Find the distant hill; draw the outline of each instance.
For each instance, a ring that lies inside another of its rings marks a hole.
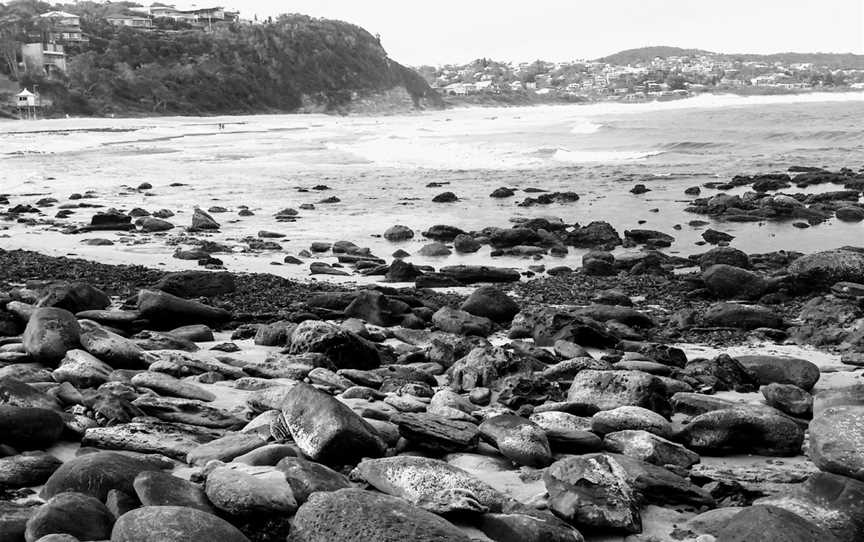
[[[598,59],[596,61],[617,65],[625,65],[649,62],[655,58],[665,58],[675,56],[693,56],[711,54],[715,54],[708,51],[697,49],[689,49],[667,46],[650,46],[639,48],[626,50]]]
[[[697,49],[690,49],[666,46],[651,46],[647,47],[626,50],[598,59],[596,61],[617,65],[623,65],[645,63],[657,58],[665,58],[677,56],[695,56],[706,55],[713,56],[719,59],[771,63],[780,62],[784,64],[809,63],[828,67],[854,69],[864,69],[864,55],[832,53],[797,53],[791,52],[771,54],[750,54],[718,53]]]

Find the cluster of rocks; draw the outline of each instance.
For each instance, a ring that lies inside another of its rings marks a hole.
[[[792,174],[765,174],[753,176],[737,176],[727,183],[709,183],[706,187],[722,190],[750,186],[753,190],[740,195],[719,194],[693,200],[686,210],[693,213],[705,215],[732,222],[781,221],[792,221],[795,227],[805,228],[825,222],[833,217],[845,222],[859,222],[864,220],[864,207],[858,202],[864,187],[864,173],[845,169],[838,172],[833,172],[812,168],[797,168]],[[799,188],[805,188],[826,183],[844,186],[842,190],[789,194],[777,191],[791,188],[793,184]]]
[[[457,305],[435,305],[413,292],[379,287],[311,295],[291,320],[239,324],[238,316],[206,299],[236,287],[230,274],[199,271],[172,274],[129,299],[113,299],[88,283],[46,283],[0,292],[0,534],[7,540],[209,541],[213,540],[413,540],[580,541],[600,533],[632,534],[655,529],[658,508],[681,518],[662,540],[857,540],[864,536],[864,516],[858,504],[864,492],[860,387],[821,389],[821,369],[809,360],[768,355],[692,357],[669,343],[645,339],[672,320],[636,308],[630,296],[607,291],[591,305],[562,306],[520,304],[498,286],[482,286]],[[792,280],[763,277],[751,262],[730,249],[714,249],[700,275],[704,296],[757,299],[749,304],[721,302],[727,321],[706,310],[708,322],[758,328],[765,297],[799,282],[817,286],[823,306],[837,299],[857,303],[864,289],[864,253],[852,249],[797,258],[787,267]],[[787,459],[804,453],[813,460],[802,474],[786,475],[784,483],[749,483],[712,468],[708,458],[738,453]],[[772,329],[804,324],[778,319]],[[858,362],[851,347],[843,361]],[[716,396],[736,392],[744,401]],[[58,451],[78,445],[73,457]]]

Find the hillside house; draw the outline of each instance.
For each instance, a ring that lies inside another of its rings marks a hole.
[[[37,103],[38,99],[37,95],[31,92],[25,88],[22,91],[15,95],[15,105],[20,109],[30,108],[37,107]]]
[[[152,19],[148,16],[116,15],[118,16],[111,16],[106,19],[109,23],[116,27],[127,27],[136,29],[147,30],[152,29]]]
[[[67,71],[66,55],[63,45],[56,43],[31,43],[23,44],[21,48],[21,53],[24,72],[48,76],[53,76],[58,75]]]
[[[40,20],[43,22],[43,31],[42,42],[47,43],[84,43],[89,42],[89,38],[83,35],[80,25],[80,18],[76,15],[60,11],[51,11],[39,15]]]

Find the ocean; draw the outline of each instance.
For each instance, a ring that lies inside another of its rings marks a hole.
[[[272,265],[318,241],[350,240],[386,259],[398,247],[414,254],[426,242],[418,233],[435,224],[450,224],[470,231],[488,226],[507,227],[520,217],[559,217],[569,224],[606,220],[617,229],[648,228],[672,234],[677,240],[668,252],[687,256],[707,249],[696,244],[705,228],[688,226],[689,221],[706,217],[686,213],[685,188],[738,175],[786,171],[791,166],[864,168],[864,92],[778,96],[702,96],[672,102],[457,109],[384,117],[337,117],[318,115],[272,115],[195,118],[75,119],[0,122],[0,194],[9,194],[11,206],[53,196],[63,205],[72,193],[94,192],[95,199],[79,200],[124,209],[172,209],[176,226],[189,226],[193,207],[227,207],[228,212],[213,215],[224,227],[211,239],[232,245],[235,253],[219,256],[230,270],[264,271],[292,277],[306,277],[308,266]],[[106,232],[66,235],[50,224],[32,226],[0,221],[0,248],[34,248],[50,254],[70,254],[110,263],[140,263],[176,269],[196,266],[170,257],[176,246],[183,246],[179,227],[164,236]],[[751,253],[782,249],[806,252],[859,243],[864,226],[833,221],[802,231],[786,223],[713,223],[709,226],[737,236],[731,245]],[[410,262],[439,266],[463,263],[521,267],[536,263],[578,266],[584,251],[573,250],[565,257],[546,257],[537,262],[515,257],[490,258],[488,246],[476,254],[429,258],[412,255]],[[578,202],[520,207],[527,188],[579,193]],[[263,229],[284,233],[283,251],[249,253],[243,240]],[[418,234],[412,241],[394,244],[379,236],[394,223],[412,227]],[[316,208],[300,211],[296,222],[278,223],[272,215],[285,208],[297,209],[306,202]],[[498,186],[517,188],[517,196],[503,200],[487,197]],[[88,223],[93,209],[80,209],[70,218],[56,223]],[[444,190],[458,194],[458,203],[432,203],[430,199]],[[83,238],[111,238],[115,246],[83,246]],[[639,182],[652,191],[638,196],[628,191]],[[241,218],[236,210],[247,205],[255,215]],[[834,185],[785,192],[836,190]],[[144,181],[153,185],[152,190],[136,190]],[[317,203],[334,195],[337,203]],[[57,208],[42,209],[48,219]],[[703,187],[702,196],[719,193]],[[317,259],[336,261],[326,253]],[[329,191],[311,189],[325,184]]]

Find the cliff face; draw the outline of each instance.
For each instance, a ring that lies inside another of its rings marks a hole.
[[[212,31],[144,32],[127,29],[116,30],[99,18],[83,19],[82,24],[91,36],[91,47],[69,58],[68,79],[60,83],[40,82],[40,88],[53,94],[57,112],[95,115],[118,114],[215,114],[310,110],[346,112],[354,102],[362,102],[372,96],[400,89],[409,95],[411,107],[442,107],[441,99],[418,74],[390,59],[376,38],[361,28],[343,22],[290,14],[267,24],[224,27]]]

